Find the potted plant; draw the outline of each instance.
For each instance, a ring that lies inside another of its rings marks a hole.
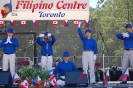
[[[20,73],[20,77],[22,81],[27,77],[31,82],[31,85],[38,74],[41,79],[42,79],[43,83],[43,84],[39,85],[41,86],[45,85],[44,84],[45,81],[49,79],[50,76],[49,75],[45,73],[46,69],[42,69],[40,66],[40,68],[36,68],[32,66],[22,66],[22,68],[20,68],[19,73]],[[35,87],[30,87],[33,88],[37,88]],[[44,87],[40,87],[42,88]],[[38,88],[39,88],[39,87],[38,86]]]

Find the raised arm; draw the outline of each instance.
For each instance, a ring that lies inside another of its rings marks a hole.
[[[78,33],[82,41],[86,38],[84,37],[81,29],[81,28],[78,28]]]
[[[37,42],[41,47],[43,43],[43,40],[42,42],[40,37],[37,38]]]
[[[55,35],[51,35],[52,41],[52,46],[54,44],[56,40],[54,36]]]
[[[119,39],[124,40],[123,36],[121,35],[123,34],[118,34],[115,36]]]

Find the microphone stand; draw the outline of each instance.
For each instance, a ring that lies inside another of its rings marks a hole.
[[[101,40],[103,44],[103,50],[102,54],[103,58],[103,87],[104,85],[104,78],[105,66],[104,62],[105,56],[105,49],[107,53],[108,51],[108,50],[105,42],[103,36],[101,32],[100,31]]]
[[[76,62],[75,58],[76,60],[76,58],[77,46],[78,45],[75,46],[74,57],[73,61],[77,66]]]

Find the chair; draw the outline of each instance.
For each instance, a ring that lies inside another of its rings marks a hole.
[[[95,62],[95,67],[100,67],[100,63],[98,61],[96,64]]]
[[[30,65],[30,62],[28,61],[20,61],[16,64],[19,66],[26,66]]]

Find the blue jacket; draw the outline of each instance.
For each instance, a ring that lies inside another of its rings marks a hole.
[[[78,28],[78,33],[83,43],[83,49],[86,50],[93,50],[95,55],[96,53],[97,55],[98,50],[97,45],[97,41],[96,43],[95,39],[91,38],[89,39],[83,36],[83,34],[81,28]]]
[[[129,49],[133,48],[133,32],[131,32],[130,34],[129,32],[129,37],[127,38],[123,38],[122,34],[118,34],[115,36],[119,39],[124,40],[124,47],[125,49]]]
[[[11,44],[9,43],[5,44],[5,43],[7,40],[7,38],[4,38],[0,44],[0,48],[3,47],[3,52],[6,53],[16,53],[16,52],[15,48],[19,46],[19,43],[17,39],[16,38],[12,38],[9,40],[13,43]]]
[[[53,51],[52,46],[55,42],[56,40],[54,36],[52,34],[51,36],[52,40],[46,41],[48,42],[45,41],[41,41],[41,38],[39,37],[37,38],[37,42],[41,47],[41,53],[43,56],[47,56],[46,55],[48,51],[48,56],[49,55],[53,55]],[[48,50],[47,52],[46,50],[46,44],[48,43]]]
[[[55,74],[59,73],[61,77],[62,76],[65,76],[66,75],[66,71],[77,71],[78,70],[74,63],[70,61],[67,62],[67,63],[64,61],[61,62],[60,61],[54,70],[53,74],[54,73]]]

